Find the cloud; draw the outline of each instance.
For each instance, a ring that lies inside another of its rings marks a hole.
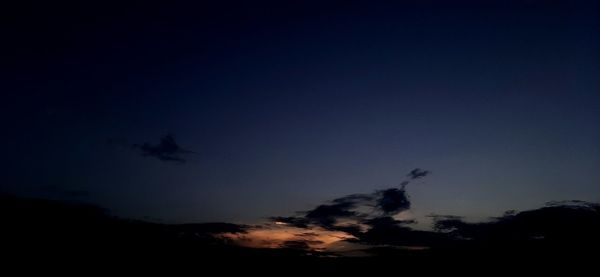
[[[390,188],[391,189],[386,189],[379,192],[380,196],[377,200],[377,207],[385,214],[396,214],[403,211],[410,209],[411,204],[406,193],[404,189]]]
[[[335,231],[329,230],[316,226],[311,226],[307,228],[300,228],[292,226],[269,224],[254,226],[246,229],[244,233],[223,233],[215,235],[220,238],[230,240],[238,245],[253,248],[293,248],[297,249],[304,248],[314,250],[323,251],[333,244],[340,241],[353,238],[353,236],[341,231]]]
[[[433,227],[434,230],[440,232],[453,232],[458,228],[462,228],[466,224],[463,220],[463,217],[459,216],[449,215],[437,215],[433,214],[428,216],[432,218],[434,222]]]
[[[372,218],[384,215],[387,216],[394,215],[410,209],[411,203],[407,194],[405,188],[411,181],[407,180],[400,183],[401,188],[394,187],[381,190],[377,190],[368,194],[352,194],[337,198],[318,206],[311,210],[304,212],[302,217],[294,217],[288,218],[280,217],[274,218],[281,222],[285,222],[298,227],[305,227],[311,224],[317,225],[332,230],[344,230],[353,234],[361,229],[359,222]],[[418,169],[414,169],[406,176],[410,176],[411,180],[417,178],[421,178],[427,175],[429,171]],[[341,225],[337,224],[342,220],[346,221],[350,221],[350,224]],[[353,220],[356,224],[351,224]]]
[[[300,228],[307,228],[311,221],[307,219],[302,217],[272,217],[269,219],[279,225],[289,225]]]
[[[359,243],[398,243],[397,239],[391,239],[392,235],[405,235],[412,230],[405,225],[415,222],[410,220],[402,221],[392,217],[410,209],[411,203],[406,188],[410,181],[427,175],[429,171],[414,168],[408,175],[409,179],[400,183],[400,187],[394,187],[378,190],[371,193],[351,194],[328,201],[308,211],[300,212],[298,216],[284,217],[270,217],[274,224],[305,229],[310,235],[310,230],[317,228],[332,231],[345,233],[352,236],[352,240]]]
[[[423,170],[419,168],[415,168],[410,172],[406,176],[410,178],[410,180],[413,180],[425,177],[430,174],[430,171],[426,170]]]
[[[308,242],[301,240],[290,240],[288,241],[284,241],[281,245],[282,248],[286,248],[304,250],[309,250],[310,248],[310,246]]]
[[[359,238],[363,243],[380,244],[397,244],[396,240],[401,237],[406,235],[411,229],[402,225],[402,222],[388,216],[383,216],[370,219],[364,221],[370,228],[365,232],[360,235]]]
[[[370,193],[351,194],[328,201],[306,211],[298,212],[296,216],[282,217],[271,217],[272,227],[263,227],[254,229],[249,233],[238,238],[242,245],[258,247],[303,249],[309,251],[346,251],[352,249],[363,252],[369,249],[377,249],[376,253],[399,253],[396,251],[412,251],[443,247],[457,243],[462,243],[462,239],[473,237],[478,241],[482,241],[492,233],[501,235],[500,229],[492,231],[492,227],[487,223],[466,223],[461,217],[444,215],[430,215],[434,220],[433,231],[416,230],[410,226],[416,222],[410,218],[400,219],[399,215],[411,209],[411,201],[406,189],[413,180],[423,178],[429,175],[429,171],[417,168],[409,172],[405,181],[400,182],[398,186],[376,190]],[[501,226],[510,219],[516,217],[515,212],[508,212],[497,221],[504,223],[495,226]],[[580,202],[570,202],[570,206],[582,206]],[[312,241],[328,241],[324,245]],[[479,234],[487,234],[482,238]]]
[[[314,223],[327,228],[331,228],[334,226],[338,219],[345,218],[356,218],[360,215],[355,211],[351,210],[356,207],[354,203],[348,202],[341,202],[343,203],[338,203],[322,205],[317,206],[316,208],[306,213],[305,218]]]
[[[320,240],[300,239],[296,240],[291,240],[285,241],[279,245],[283,248],[306,250],[314,249],[320,245],[324,244],[324,242]]]
[[[332,202],[337,203],[348,203],[354,205],[359,205],[357,204],[368,202],[373,200],[373,195],[367,194],[351,194],[346,196],[334,199]]]
[[[545,207],[533,210],[507,213],[503,216],[494,218],[486,222],[466,222],[461,217],[449,216],[434,217],[434,229],[447,234],[459,240],[467,240],[477,243],[494,246],[505,246],[511,244],[542,240],[548,244],[564,246],[580,243],[590,244],[591,243],[600,244],[600,239],[597,235],[600,231],[600,204],[578,201],[564,201],[560,202],[552,202]]]
[[[135,144],[131,146],[135,149],[139,149],[142,156],[147,157],[153,157],[166,162],[176,162],[183,163],[187,161],[180,155],[187,154],[195,154],[196,152],[184,149],[177,144],[173,135],[168,134],[161,138],[159,143],[155,145],[148,143],[144,143],[141,145]]]
[[[309,238],[318,236],[319,235],[315,232],[306,232],[304,233],[297,234],[294,236],[299,237]]]

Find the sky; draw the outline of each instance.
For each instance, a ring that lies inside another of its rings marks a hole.
[[[371,192],[399,185],[410,171],[419,167],[431,172],[406,188],[412,204],[409,217],[425,220],[429,214],[456,214],[472,218],[494,217],[510,209],[522,210],[541,206],[548,201],[576,199],[600,203],[600,5],[587,1],[428,1],[219,1],[193,4],[171,1],[159,4],[135,1],[113,5],[106,2],[64,3],[36,3],[10,7],[2,20],[2,98],[3,154],[0,193],[88,202],[103,206],[120,216],[164,222],[224,222],[253,223],[275,216],[289,216],[345,195]]]

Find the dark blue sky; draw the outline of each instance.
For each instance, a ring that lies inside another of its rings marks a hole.
[[[2,81],[5,159],[2,163],[2,193],[91,201],[106,207],[120,215],[174,221],[221,221],[254,222],[261,218],[307,210],[324,201],[352,193],[368,192],[398,184],[408,171],[418,166],[432,171],[432,175],[408,188],[416,218],[432,213],[480,217],[497,215],[505,210],[537,207],[548,201],[574,199],[600,202],[600,7],[590,1],[458,1],[450,4],[445,1],[291,1],[207,4],[151,4],[144,1],[117,5],[103,3],[65,4],[48,3],[16,7],[3,21]],[[145,157],[126,144],[157,143],[166,133],[173,133],[181,146],[199,153],[186,155],[187,162],[182,164]]]

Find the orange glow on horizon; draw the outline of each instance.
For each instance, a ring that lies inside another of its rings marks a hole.
[[[301,241],[306,242],[308,246],[311,250],[320,251],[326,250],[330,245],[343,240],[354,238],[355,237],[344,232],[336,231],[331,231],[316,227],[310,229],[293,227],[281,222],[274,223],[276,224],[252,228],[245,233],[228,233],[220,234],[219,237],[229,239],[240,246],[256,248],[283,248],[286,241]]]

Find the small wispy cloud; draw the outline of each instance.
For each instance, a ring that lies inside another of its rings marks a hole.
[[[144,144],[134,144],[130,146],[133,148],[139,150],[141,155],[145,157],[153,157],[165,162],[174,162],[185,163],[186,159],[182,155],[189,154],[197,154],[196,152],[188,150],[183,148],[175,141],[175,136],[168,134],[161,138],[159,144],[142,143]]]
[[[430,171],[421,169],[419,168],[415,168],[406,175],[406,176],[410,178],[410,180],[413,180],[425,177],[429,175],[430,173]]]

